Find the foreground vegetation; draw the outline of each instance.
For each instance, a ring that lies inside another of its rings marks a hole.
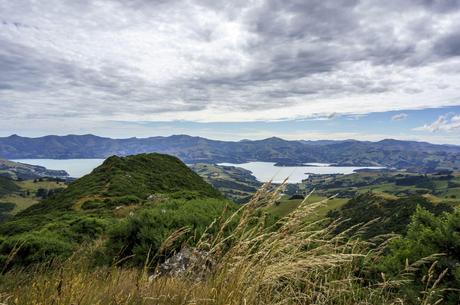
[[[350,237],[343,233],[334,233],[337,221],[324,225],[320,222],[305,222],[306,218],[324,203],[303,203],[285,217],[273,224],[262,213],[278,200],[279,190],[272,192],[265,186],[249,204],[243,206],[230,216],[221,217],[203,234],[194,238],[195,252],[204,253],[210,270],[201,274],[203,261],[199,260],[180,276],[154,276],[157,264],[152,264],[151,258],[157,256],[182,236],[186,230],[180,230],[164,240],[159,251],[150,254],[142,268],[121,267],[119,262],[108,266],[94,267],[94,257],[99,253],[102,242],[93,243],[91,247],[81,250],[64,262],[56,261],[25,269],[13,268],[1,276],[0,287],[0,301],[7,304],[169,304],[398,304],[441,304],[444,291],[441,285],[446,275],[445,271],[437,272],[436,255],[420,260],[410,262],[398,270],[399,274],[393,276],[382,274],[372,277],[372,266],[381,264],[385,243],[366,241],[359,238],[359,234]],[[419,272],[426,272],[423,282],[416,286],[411,280]]]

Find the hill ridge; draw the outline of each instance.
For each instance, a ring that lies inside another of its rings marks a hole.
[[[49,199],[43,201],[19,213],[23,215],[29,215],[37,213],[45,213],[55,210],[78,210],[87,202],[100,202],[99,207],[106,207],[113,208],[119,205],[141,202],[147,200],[149,196],[154,196],[158,194],[166,195],[177,198],[186,197],[192,197],[223,198],[220,193],[176,157],[157,153],[150,153],[123,157],[111,156],[89,174],[82,177],[71,183],[66,190]]]

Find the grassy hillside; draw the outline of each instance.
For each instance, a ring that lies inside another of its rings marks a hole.
[[[412,215],[416,212],[417,207],[423,208],[437,215],[447,212],[453,212],[453,206],[440,202],[435,203],[423,196],[395,197],[381,196],[383,195],[372,193],[365,193],[350,200],[340,208],[329,212],[328,216],[332,218],[345,220],[345,222],[338,227],[337,231],[343,231],[356,225],[376,221],[368,226],[364,233],[365,238],[370,238],[379,235],[391,233],[402,234],[406,232],[408,224],[410,223]]]
[[[250,171],[242,168],[231,166],[221,166],[213,164],[198,163],[191,166],[191,169],[197,173],[206,181],[211,184],[228,198],[237,203],[243,203],[247,202],[262,184],[254,177]]]
[[[32,180],[23,180],[17,181],[7,177],[0,177],[0,223],[21,211],[62,190],[66,187],[65,182],[54,179],[43,178]]]
[[[7,259],[9,253],[20,244],[20,249],[13,263],[20,264],[28,264],[62,256],[69,256],[82,242],[89,242],[107,233],[127,220],[126,229],[132,228],[129,222],[132,216],[150,211],[154,214],[165,216],[158,218],[154,225],[155,238],[160,240],[181,224],[203,229],[210,222],[217,217],[228,203],[220,193],[175,157],[158,154],[143,154],[129,157],[110,157],[90,174],[73,182],[64,190],[22,211],[6,222],[0,225],[0,261]],[[195,215],[202,208],[210,213],[200,220],[190,218],[176,218],[186,210],[185,215]],[[148,255],[137,251],[138,256]]]
[[[371,192],[394,197],[400,197],[416,195],[427,195],[434,199],[452,203],[460,203],[460,174],[453,172],[429,174],[417,174],[400,171],[393,171],[389,170],[381,171],[364,170],[348,175],[312,175],[296,188],[299,191],[310,191],[315,189],[315,192],[325,196],[332,196],[337,194],[341,197],[345,197],[350,198],[356,195]]]
[[[171,198],[198,198],[202,197],[217,198],[222,198],[222,195],[209,184],[203,181],[200,176],[192,171],[176,157],[159,154],[141,154],[136,156],[121,157],[113,156],[109,158],[100,166],[94,169],[92,173],[81,178],[70,184],[66,191],[23,212],[23,215],[31,215],[59,210],[79,210],[92,205],[111,208],[132,203],[138,203],[146,200],[150,197],[156,197],[166,195]]]

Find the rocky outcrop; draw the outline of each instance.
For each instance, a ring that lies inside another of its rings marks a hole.
[[[154,275],[150,277],[152,279],[160,276],[177,277],[185,277],[196,280],[202,280],[209,274],[215,265],[215,262],[206,251],[203,251],[186,247],[184,247],[177,253],[163,262],[157,269]]]

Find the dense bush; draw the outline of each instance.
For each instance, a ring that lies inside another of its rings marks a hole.
[[[0,226],[0,233],[4,238],[0,243],[0,262],[11,254],[15,247],[20,247],[11,264],[26,265],[46,261],[55,257],[64,258],[68,256],[83,243],[92,241],[109,231],[109,236],[104,262],[111,262],[115,256],[119,259],[135,255],[125,262],[134,265],[143,264],[149,252],[154,253],[158,250],[161,244],[171,233],[180,228],[185,227],[190,228],[190,233],[184,236],[181,241],[202,233],[211,222],[220,216],[227,206],[231,210],[235,210],[233,204],[221,199],[172,199],[159,203],[144,204],[133,216],[120,221],[116,220],[111,214],[85,214],[77,212],[56,212],[43,215],[35,215],[16,218]],[[137,198],[127,196],[115,198],[110,204],[130,203]],[[83,203],[85,208],[109,204],[103,201],[94,200]]]
[[[300,194],[296,194],[292,195],[289,199],[290,200],[302,200],[306,197],[304,195]]]
[[[64,189],[65,188],[47,189],[43,188],[39,188],[36,192],[36,197],[38,197],[42,199],[46,199],[51,197],[63,191]]]
[[[81,242],[93,240],[105,232],[105,230],[109,227],[111,222],[108,220],[95,217],[80,217],[70,222],[69,221],[69,226],[70,234],[72,238],[72,241],[77,242]]]
[[[14,203],[6,202],[0,202],[0,213],[5,213],[10,212],[17,206]]]
[[[11,264],[27,265],[39,262],[47,262],[58,257],[69,257],[74,249],[73,245],[66,240],[59,233],[47,231],[36,232],[27,233],[13,236],[9,238],[5,238],[0,245],[0,265],[7,267],[6,264],[13,265]],[[12,254],[12,259],[10,262],[7,258]]]
[[[109,239],[107,243],[107,250],[106,254],[110,258],[116,257],[125,263],[133,265],[141,265],[145,263],[149,253],[156,253],[165,239],[175,231],[181,228],[186,227],[190,228],[189,234],[184,235],[180,240],[176,241],[178,247],[182,241],[193,237],[201,235],[210,223],[221,215],[225,208],[229,206],[229,211],[234,209],[233,204],[220,200],[212,199],[186,200],[176,200],[159,204],[136,213],[133,217],[127,218],[114,227],[109,234]]]
[[[436,274],[440,274],[443,270],[448,269],[447,273],[440,284],[444,288],[460,288],[460,210],[456,209],[453,213],[447,213],[437,216],[422,208],[418,208],[413,216],[406,235],[391,242],[390,247],[390,252],[383,258],[383,262],[378,267],[379,271],[394,275],[400,274],[407,264],[411,264],[423,258],[436,254],[444,254],[437,259]],[[420,280],[428,268],[421,268],[417,276],[418,280],[412,285],[407,287],[406,295],[414,295],[423,288]],[[460,291],[445,291],[444,296],[447,304],[458,304],[460,297]]]
[[[15,252],[14,249],[18,250],[10,264],[25,265],[47,261],[57,257],[64,258],[68,256],[83,243],[93,240],[102,234],[112,222],[108,219],[103,219],[99,217],[92,216],[80,215],[74,213],[60,214],[56,213],[41,217],[37,216],[15,219],[3,224],[0,228],[0,235],[5,236],[0,243],[0,266],[9,255]]]
[[[84,202],[81,206],[82,210],[87,210],[103,208],[111,208],[119,206],[128,205],[132,205],[140,203],[142,201],[137,196],[131,195],[127,195],[123,196],[115,197],[110,197],[103,199],[91,199]]]

